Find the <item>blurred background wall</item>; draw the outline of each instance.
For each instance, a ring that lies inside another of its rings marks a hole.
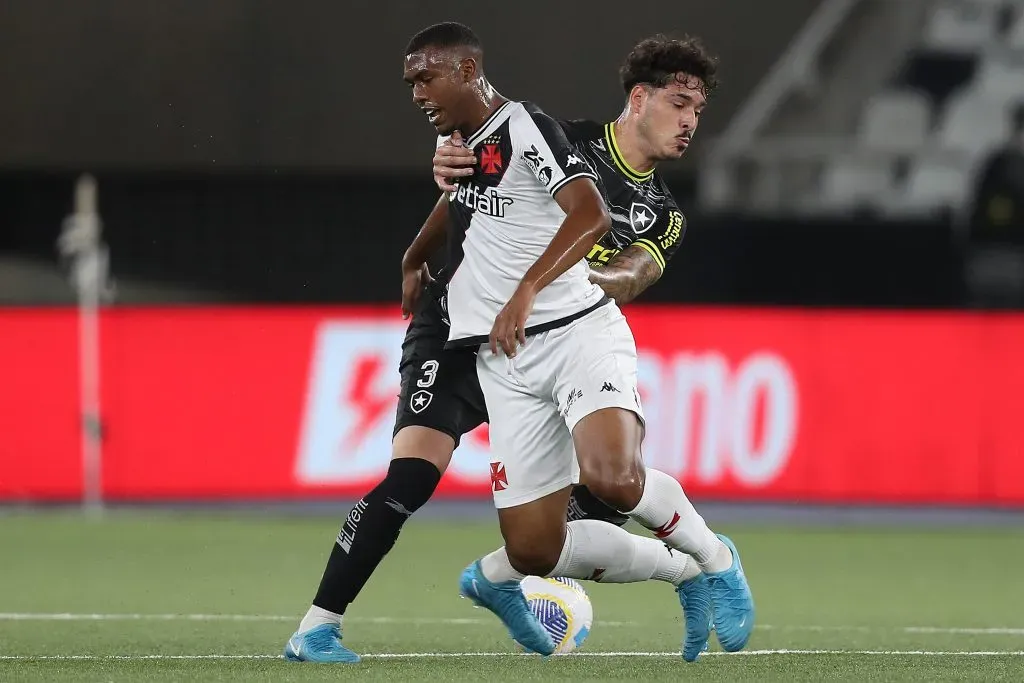
[[[555,2],[528,0],[503,4],[457,0],[440,7],[420,2],[225,0],[218,2],[137,3],[126,0],[68,3],[57,0],[10,0],[0,11],[0,90],[9,104],[0,113],[0,165],[35,167],[101,167],[210,170],[241,167],[421,173],[433,143],[432,129],[413,106],[400,74],[405,44],[419,29],[449,18],[473,26],[486,46],[486,69],[499,90],[511,98],[531,100],[563,117],[612,117],[623,103],[616,70],[635,41],[652,33],[688,31],[703,36],[723,57],[729,76],[708,125],[709,133],[719,132],[819,1],[792,0],[768,6],[734,0],[718,3],[649,3],[626,10],[613,1]],[[744,24],[735,22],[736,12],[743,12]]]

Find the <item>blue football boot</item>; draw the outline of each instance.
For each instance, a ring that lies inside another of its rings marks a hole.
[[[755,613],[754,605],[751,591],[745,576],[737,549],[731,540],[723,535],[717,535],[730,550],[733,558],[733,565],[727,570],[706,575],[710,586],[713,605],[713,621],[716,635],[723,649],[728,652],[739,651],[746,645],[753,630]]]
[[[342,645],[340,628],[333,624],[323,624],[302,633],[296,632],[289,640],[284,649],[284,656],[288,661],[303,662],[332,663],[355,663],[360,661],[360,657],[355,653]]]
[[[711,586],[705,574],[701,574],[680,584],[676,589],[684,614],[686,630],[682,653],[685,661],[690,662],[695,662],[700,654],[707,649],[713,620],[713,604]]]
[[[505,624],[514,640],[529,650],[546,656],[554,653],[555,645],[551,637],[531,610],[521,589],[520,582],[514,580],[497,583],[493,583],[485,578],[481,570],[480,561],[475,561],[464,570],[460,578],[460,594],[471,599],[476,605],[484,607],[496,615]]]

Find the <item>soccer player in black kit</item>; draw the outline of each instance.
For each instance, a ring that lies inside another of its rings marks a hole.
[[[476,372],[476,349],[444,349],[448,334],[444,271],[433,281],[424,263],[446,240],[448,198],[443,194],[403,259],[403,313],[413,316],[403,345],[400,400],[393,443],[393,458],[387,476],[353,508],[334,547],[312,607],[285,648],[287,658],[299,661],[353,662],[359,657],[340,643],[342,615],[397,539],[405,520],[431,497],[462,435],[488,419]],[[654,167],[660,161],[683,156],[715,82],[715,63],[698,41],[658,37],[639,42],[620,71],[628,103],[617,121],[603,124],[587,121],[559,122],[567,139],[598,176],[598,185],[612,220],[612,229],[589,251],[590,278],[620,305],[632,300],[658,279],[683,238],[687,223]],[[713,615],[704,575],[722,573],[734,566],[733,552],[706,525],[687,500],[681,519],[654,534],[660,538],[685,534],[690,540],[686,554],[657,543],[634,563],[642,576],[619,580],[659,579],[676,585],[687,616],[686,660],[693,661],[705,647]],[[458,78],[458,72],[440,73],[437,65],[409,61],[425,47],[464,48],[480,63],[482,55],[477,38],[463,25],[448,23],[430,27],[413,38],[406,51],[406,76],[417,102],[440,133],[445,134],[446,112],[425,96],[435,79]],[[442,190],[455,191],[457,179],[494,160],[485,143],[473,151],[463,146],[457,130],[435,153],[435,179]],[[596,519],[622,525],[629,517],[599,501],[585,486],[575,487],[569,507],[569,519]],[[750,630],[722,645],[733,651],[745,645]],[[689,604],[684,586],[692,587]]]

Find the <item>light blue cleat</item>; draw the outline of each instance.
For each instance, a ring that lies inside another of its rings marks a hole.
[[[684,614],[686,630],[682,653],[685,661],[690,662],[696,661],[700,654],[707,649],[713,620],[713,608],[712,593],[710,583],[703,573],[680,584],[676,589]]]
[[[355,663],[360,661],[361,657],[341,644],[341,632],[338,626],[330,624],[323,624],[302,633],[296,632],[289,640],[284,649],[284,656],[287,660],[297,662],[336,663]]]
[[[484,607],[496,615],[506,625],[513,639],[528,650],[547,656],[554,653],[555,645],[551,637],[531,610],[521,589],[520,581],[509,581],[493,583],[485,578],[480,567],[480,562],[476,561],[464,570],[460,578],[460,594],[471,599],[476,605]]]
[[[751,591],[745,576],[737,549],[731,540],[722,534],[717,535],[731,551],[734,564],[728,569],[720,572],[706,574],[710,585],[713,605],[713,622],[717,637],[723,649],[728,652],[740,651],[747,644],[754,626],[755,610]]]

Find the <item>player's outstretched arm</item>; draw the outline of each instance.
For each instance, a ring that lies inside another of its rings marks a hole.
[[[423,287],[431,279],[426,264],[432,254],[444,244],[448,215],[448,197],[442,194],[413,241],[407,249],[402,260],[402,314],[407,319],[414,309]]]
[[[589,177],[581,177],[569,182],[556,192],[555,199],[566,215],[556,234],[543,253],[523,277],[515,293],[496,318],[490,337],[491,350],[496,354],[499,344],[508,357],[515,356],[517,343],[525,344],[525,323],[532,309],[536,294],[575,264],[584,259],[591,248],[611,228],[611,221],[597,187]]]
[[[648,250],[634,244],[624,249],[607,263],[607,265],[592,269],[589,279],[603,289],[620,306],[632,301],[661,277],[663,270]]]

